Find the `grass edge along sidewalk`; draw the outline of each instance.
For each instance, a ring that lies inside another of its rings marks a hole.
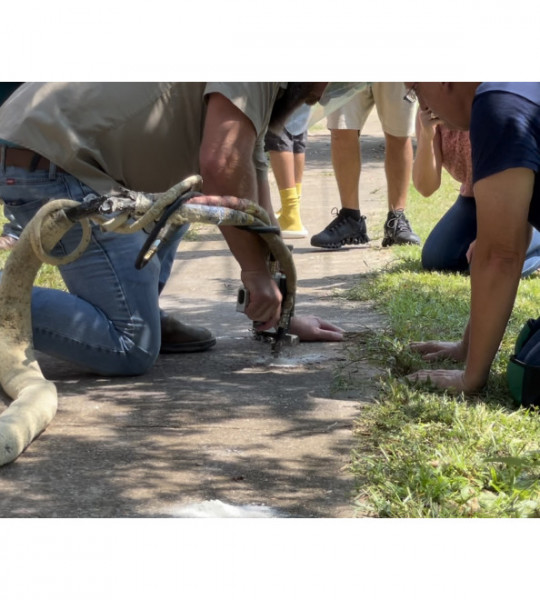
[[[356,483],[355,503],[358,516],[393,517],[540,517],[540,411],[515,408],[506,385],[506,364],[521,326],[527,319],[538,315],[537,303],[540,298],[540,274],[535,274],[521,282],[515,307],[502,345],[493,366],[489,384],[483,392],[473,397],[455,396],[413,387],[403,377],[426,364],[407,349],[409,342],[425,339],[459,339],[469,317],[469,276],[423,272],[420,266],[420,247],[395,247],[395,259],[383,270],[363,276],[346,296],[348,300],[376,301],[376,308],[385,314],[389,323],[388,331],[367,334],[352,347],[349,361],[370,359],[385,368],[375,402],[363,404],[355,428],[356,447],[352,454],[351,467]],[[457,193],[456,183],[447,176],[436,196],[426,200],[410,188],[408,215],[423,240],[440,217],[455,200]]]

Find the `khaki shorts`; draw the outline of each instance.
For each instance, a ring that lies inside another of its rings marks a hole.
[[[409,137],[413,135],[415,130],[415,120],[417,107],[416,103],[412,104],[402,99],[407,91],[403,82],[386,82],[384,83],[374,83],[358,93],[346,105],[327,116],[327,129],[348,129],[361,131],[373,107],[376,106],[378,115],[384,132],[397,137]]]

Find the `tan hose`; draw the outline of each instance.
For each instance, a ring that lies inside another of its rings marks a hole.
[[[32,238],[41,238],[41,243],[46,251],[50,250],[74,224],[66,218],[62,209],[78,204],[69,200],[55,200],[45,205],[23,231],[20,241],[12,251],[7,261],[0,284],[0,382],[4,390],[13,400],[10,405],[0,416],[0,465],[13,461],[49,424],[55,415],[57,407],[57,394],[55,385],[45,379],[35,358],[32,344],[31,295],[33,283],[41,264],[33,249]]]

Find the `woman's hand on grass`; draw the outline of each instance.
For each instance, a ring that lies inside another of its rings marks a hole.
[[[409,345],[410,350],[421,355],[424,360],[429,361],[435,361],[447,359],[453,360],[455,362],[464,362],[466,358],[466,352],[462,341],[458,342],[430,341],[426,341],[424,342],[414,342]]]
[[[408,380],[413,383],[421,382],[424,383],[428,383],[439,389],[445,390],[452,393],[469,392],[475,391],[466,389],[463,370],[446,370],[441,369],[437,370],[421,370],[407,376]]]

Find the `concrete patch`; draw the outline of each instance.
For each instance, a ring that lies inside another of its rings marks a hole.
[[[272,359],[269,345],[253,341],[246,318],[234,310],[240,270],[215,228],[202,227],[190,240],[182,242],[171,278],[163,294],[163,308],[179,310],[185,320],[211,328],[218,340],[215,348],[202,354],[162,355],[150,373],[137,378],[98,378],[46,356],[38,357],[45,376],[57,383],[60,408],[50,427],[13,463],[1,468],[0,517],[205,517],[354,517],[351,499],[354,483],[348,469],[350,451],[356,445],[352,433],[361,402],[369,401],[377,389],[372,365],[357,364],[353,375],[366,383],[360,395],[336,388],[335,376],[347,359],[347,344],[301,344]],[[384,325],[370,304],[345,302],[338,293],[355,284],[359,274],[383,267],[393,255],[379,246],[386,206],[383,159],[376,153],[385,142],[374,115],[366,133],[371,140],[364,154],[361,189],[362,212],[367,215],[371,245],[330,252],[311,248],[308,238],[294,241],[294,252],[299,281],[296,314],[315,314],[351,332]],[[323,131],[310,137],[303,190],[302,209],[304,225],[315,235],[331,220],[331,208],[340,204],[329,157],[329,132]],[[276,185],[270,181],[274,205],[279,206]]]

